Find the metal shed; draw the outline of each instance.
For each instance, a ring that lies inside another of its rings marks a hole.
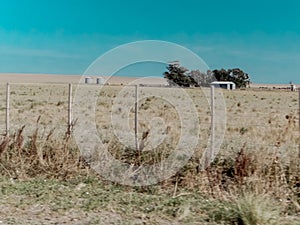
[[[85,84],[92,84],[93,82],[93,78],[91,77],[85,77]]]
[[[104,85],[105,83],[105,79],[102,77],[97,77],[96,82],[98,85]]]
[[[224,88],[222,89],[232,90],[236,89],[236,84],[234,82],[224,81],[215,81],[210,84],[218,88]]]

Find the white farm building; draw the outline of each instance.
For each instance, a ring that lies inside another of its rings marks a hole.
[[[236,89],[236,84],[234,82],[224,81],[215,81],[210,84],[214,86],[217,88],[223,88],[228,90],[232,90]]]

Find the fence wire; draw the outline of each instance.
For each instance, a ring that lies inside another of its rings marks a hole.
[[[186,89],[155,87],[138,87],[138,96],[137,113],[133,105],[127,105],[135,101],[135,86],[130,87],[118,86],[101,86],[85,85],[87,96],[83,96],[88,100],[91,89],[96,90],[98,98],[96,103],[95,122],[101,138],[105,143],[109,143],[116,134],[115,129],[125,129],[121,132],[128,133],[138,132],[137,139],[140,143],[149,133],[149,139],[154,138],[145,143],[153,146],[155,141],[162,144],[164,140],[170,141],[170,146],[174,146],[180,137],[185,117],[193,117],[195,108],[199,125],[199,146],[206,148],[211,137],[212,117],[209,89]],[[224,117],[226,121],[225,133],[221,148],[240,148],[244,146],[260,148],[283,149],[298,149],[300,140],[299,135],[299,93],[287,91],[253,91],[249,90],[233,91],[224,90],[221,95],[216,94],[217,98],[221,96],[225,103],[225,112]],[[10,85],[9,132],[14,133],[24,125],[28,137],[38,126],[42,134],[54,130],[62,134],[67,131],[69,123],[69,84],[28,84],[16,83]],[[0,134],[6,134],[6,84],[0,84]],[[185,112],[182,117],[172,101],[176,100],[184,102],[182,98],[185,93],[190,98],[193,105],[181,105]],[[113,127],[113,120],[115,114],[120,114],[120,118],[124,118],[125,124],[120,123]],[[216,103],[215,112],[224,110]],[[218,130],[219,123],[216,119],[214,125]],[[191,127],[191,135],[198,133]],[[74,85],[74,92],[72,98],[77,93]],[[122,92],[124,88],[128,90]],[[119,107],[114,107],[119,104]]]

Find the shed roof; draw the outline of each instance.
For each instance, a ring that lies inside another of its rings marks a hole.
[[[236,84],[234,82],[228,81],[215,81],[210,84]]]

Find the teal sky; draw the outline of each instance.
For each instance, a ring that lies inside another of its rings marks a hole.
[[[61,0],[44,1],[28,0],[1,1],[0,14],[0,73],[43,73],[66,74],[82,74],[89,65],[98,57],[110,49],[129,42],[144,40],[160,40],[173,42],[188,48],[200,56],[208,65],[212,69],[239,67],[249,74],[253,82],[276,83],[300,82],[300,1],[296,0],[276,1],[257,0],[247,1],[236,0],[220,1],[213,0],[207,1],[196,0],[176,1],[162,0],[144,1],[128,0],[124,1],[76,0],[71,1]],[[175,60],[174,56],[170,55],[170,60]]]

